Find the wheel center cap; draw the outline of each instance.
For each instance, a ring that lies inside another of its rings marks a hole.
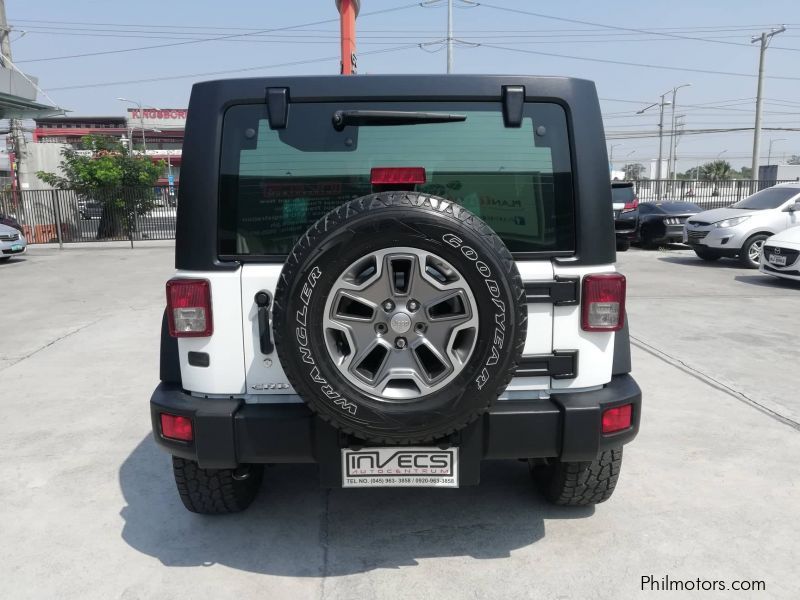
[[[393,315],[390,321],[390,327],[394,332],[399,334],[406,333],[411,327],[412,322],[410,317],[406,314],[402,312],[398,312]]]

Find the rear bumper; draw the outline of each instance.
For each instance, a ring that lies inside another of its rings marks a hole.
[[[322,485],[336,487],[341,483],[341,449],[356,442],[315,416],[304,403],[266,404],[245,404],[240,398],[210,399],[194,397],[173,385],[162,383],[155,389],[150,402],[153,431],[156,443],[173,455],[196,461],[204,468],[232,468],[245,463],[319,463]],[[617,375],[599,391],[553,394],[549,400],[506,400],[497,402],[488,413],[447,441],[460,448],[461,485],[478,484],[481,460],[558,457],[567,461],[586,461],[594,459],[600,451],[630,442],[638,432],[641,413],[641,390],[630,375]],[[161,433],[159,414],[163,412],[190,417],[193,423],[194,442],[181,442],[164,438]],[[608,435],[601,434],[601,415],[604,410],[624,404],[633,404],[632,426],[628,429]]]

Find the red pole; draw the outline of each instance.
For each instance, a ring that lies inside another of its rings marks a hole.
[[[360,7],[360,0],[336,0],[336,4],[340,14],[341,56],[340,73],[344,75],[356,74],[356,32],[355,23]]]

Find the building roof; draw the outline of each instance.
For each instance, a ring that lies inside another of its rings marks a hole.
[[[46,105],[14,95],[2,93],[0,91],[0,119],[21,119],[38,118],[53,115],[64,115],[64,110],[60,108]]]

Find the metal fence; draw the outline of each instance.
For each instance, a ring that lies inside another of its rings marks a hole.
[[[30,244],[104,241],[128,241],[133,245],[136,240],[169,240],[175,237],[176,215],[178,194],[176,185],[160,187],[107,189],[81,193],[74,190],[28,190],[0,192],[0,213],[16,219],[23,227],[23,233]],[[704,209],[716,208],[728,206],[759,190],[782,182],[773,180],[735,180],[715,182],[692,180],[639,180],[634,182],[640,202],[664,200],[693,202]]]
[[[21,223],[26,240],[31,244],[103,241],[128,241],[132,244],[137,240],[163,240],[174,239],[175,235],[177,200],[177,187],[158,187],[106,189],[82,193],[74,190],[28,190],[0,192],[0,214],[7,215]]]
[[[757,191],[787,181],[783,180],[751,180],[733,180],[714,182],[702,180],[640,180],[634,181],[640,202],[671,201],[680,201],[691,202],[705,209],[719,208],[726,207],[745,198]]]

